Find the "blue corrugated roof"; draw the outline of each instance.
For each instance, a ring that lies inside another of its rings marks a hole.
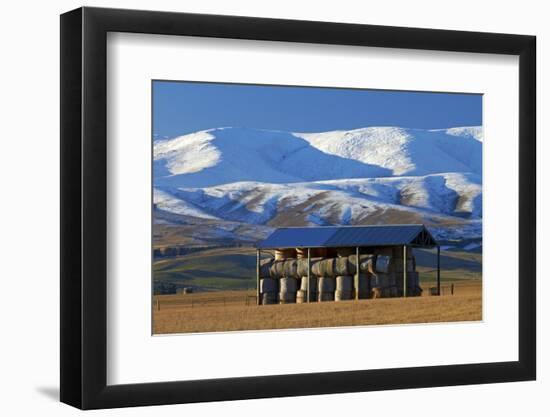
[[[300,227],[280,228],[276,230],[266,239],[256,246],[260,249],[265,249],[307,247],[340,247],[373,246],[403,245],[410,244],[424,231],[427,235],[428,246],[433,246],[437,244],[423,224],[413,224],[411,225],[384,225],[362,226],[320,227]]]

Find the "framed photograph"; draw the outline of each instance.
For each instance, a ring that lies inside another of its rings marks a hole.
[[[61,401],[85,409],[275,397],[532,380],[536,378],[535,37],[530,36],[226,16],[93,8],[81,8],[61,15]]]

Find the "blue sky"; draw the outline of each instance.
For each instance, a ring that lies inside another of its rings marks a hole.
[[[317,132],[333,130],[346,130],[371,126],[396,126],[414,128],[442,128],[477,125],[482,125],[482,95],[467,94],[429,93],[395,91],[248,85],[236,84],[153,81],[153,131],[155,138],[172,137],[201,130],[219,127],[247,127],[302,132]]]

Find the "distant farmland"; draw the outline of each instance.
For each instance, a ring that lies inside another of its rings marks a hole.
[[[180,287],[193,287],[198,291],[253,290],[256,284],[255,277],[256,254],[254,249],[249,247],[235,247],[229,248],[208,249],[183,256],[155,260],[153,267],[155,281],[174,283]],[[482,258],[481,253],[452,250],[450,251],[442,251],[441,262],[441,274],[442,282],[447,282],[459,280],[481,280]],[[431,281],[435,280],[435,273],[436,259],[434,251],[419,249],[414,250],[421,282]]]

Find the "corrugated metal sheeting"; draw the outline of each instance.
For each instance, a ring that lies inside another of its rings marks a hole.
[[[422,223],[411,225],[384,225],[362,226],[324,227],[302,227],[280,228],[276,230],[266,239],[257,246],[258,249],[325,247],[340,247],[406,245],[415,243],[416,238],[422,237],[422,246],[434,246],[438,244]]]

